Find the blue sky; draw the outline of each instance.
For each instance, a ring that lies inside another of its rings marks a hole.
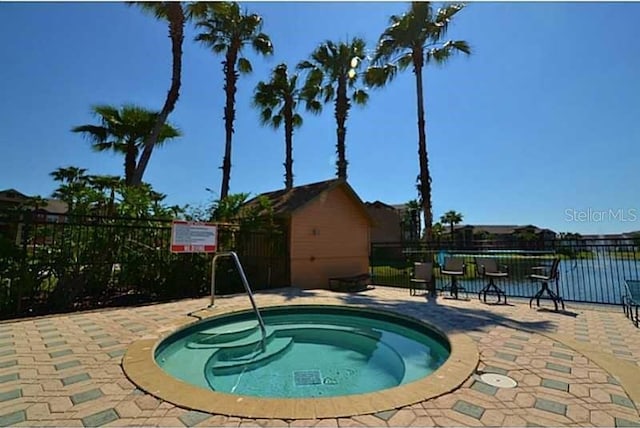
[[[474,55],[454,58],[446,67],[431,67],[425,72],[428,146],[433,183],[433,205],[436,218],[451,208],[464,214],[466,224],[534,224],[562,231],[601,233],[640,230],[639,162],[640,158],[640,44],[640,3],[471,3],[456,18],[448,36],[469,41]],[[165,25],[122,3],[0,3],[0,94],[0,187],[48,196],[56,187],[47,174],[59,166],[77,165],[95,174],[123,174],[122,159],[115,155],[92,152],[87,141],[69,131],[73,126],[95,122],[90,112],[91,105],[135,103],[155,110],[161,108],[170,79],[170,47]],[[249,54],[255,72],[239,81],[230,191],[256,193],[283,188],[284,132],[258,126],[258,112],[249,105],[253,88],[281,61],[294,66],[324,40],[361,36],[372,50],[390,15],[405,11],[407,3],[321,3],[244,3],[245,7],[264,16],[264,30],[274,41],[275,55],[267,60]],[[191,27],[185,39],[182,95],[170,121],[182,129],[184,137],[154,152],[145,178],[172,203],[197,205],[210,198],[207,187],[219,192],[224,138],[221,59],[194,42]],[[418,173],[415,79],[409,70],[385,89],[372,91],[368,106],[352,108],[347,125],[348,180],[363,200],[400,204],[416,197],[415,178]],[[294,137],[295,185],[324,180],[334,177],[335,123],[330,104],[320,117],[308,116]]]

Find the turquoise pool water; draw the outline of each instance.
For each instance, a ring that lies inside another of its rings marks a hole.
[[[450,353],[448,341],[422,323],[384,312],[335,306],[289,306],[262,309],[261,313],[266,326],[266,338],[263,349],[259,326],[252,312],[236,313],[207,320],[178,332],[161,342],[155,353],[156,362],[169,374],[191,384],[220,392],[262,397],[323,397],[365,393],[393,387],[414,381],[428,375],[444,363]]]

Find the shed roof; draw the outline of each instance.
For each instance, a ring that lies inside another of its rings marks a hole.
[[[302,208],[326,192],[339,187],[343,188],[348,196],[353,200],[370,223],[375,223],[366,209],[365,205],[350,185],[343,179],[336,178],[329,180],[294,187],[288,190],[284,189],[263,193],[251,199],[244,204],[246,208],[258,207],[258,199],[265,196],[271,204],[275,216],[282,217],[287,217],[296,211]]]

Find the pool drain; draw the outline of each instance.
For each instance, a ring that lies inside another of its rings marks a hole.
[[[484,373],[479,376],[481,381],[489,385],[500,388],[513,388],[517,386],[517,382],[513,379],[507,376],[499,374],[493,373]]]
[[[299,371],[293,371],[294,378],[294,382],[296,386],[304,386],[322,384],[322,379],[321,374],[319,370],[303,370]]]

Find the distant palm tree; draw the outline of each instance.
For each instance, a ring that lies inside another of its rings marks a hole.
[[[320,99],[325,103],[334,102],[334,111],[337,127],[337,142],[336,146],[337,158],[337,177],[347,180],[346,141],[346,123],[351,106],[350,97],[356,104],[365,105],[368,99],[368,95],[365,90],[356,87],[359,75],[357,71],[365,57],[365,41],[359,38],[355,38],[348,42],[341,42],[337,44],[332,41],[326,41],[313,51],[309,60],[301,62],[296,68],[309,71],[303,92],[308,99]],[[350,95],[347,90],[351,90]]]
[[[383,86],[395,76],[398,71],[412,66],[416,79],[416,87],[419,147],[418,151],[420,167],[420,190],[425,220],[425,239],[431,239],[433,217],[431,199],[431,179],[428,160],[424,100],[423,77],[422,73],[424,66],[431,62],[443,64],[456,52],[470,54],[471,50],[467,42],[462,40],[442,42],[452,18],[464,7],[460,4],[452,4],[434,11],[430,2],[412,2],[409,11],[400,16],[390,16],[390,25],[381,36],[373,60],[378,66],[367,69],[366,82],[372,86]]]
[[[403,223],[405,228],[405,232],[408,232],[409,237],[407,238],[410,240],[418,240],[420,236],[420,231],[421,227],[420,222],[420,215],[421,207],[417,200],[413,199],[408,201],[405,205],[405,210],[404,214]]]
[[[125,185],[132,185],[140,147],[144,144],[145,139],[150,135],[155,125],[158,113],[134,105],[126,105],[119,109],[108,105],[99,105],[91,108],[100,121],[99,125],[83,125],[72,128],[72,132],[81,133],[92,142],[93,149],[97,151],[105,151],[110,150],[124,155]],[[156,143],[158,145],[181,135],[181,131],[166,122],[162,127]]]
[[[68,207],[68,211],[72,212],[81,199],[86,196],[88,190],[87,186],[88,176],[86,175],[87,169],[71,166],[67,167],[60,167],[49,174],[56,181],[60,182],[60,184],[56,190],[52,193],[52,197],[64,201]]]
[[[461,223],[463,219],[463,215],[453,210],[451,210],[443,214],[440,218],[440,222],[445,224],[449,224],[450,228],[451,237],[453,240],[454,232],[454,225]]]
[[[437,222],[433,224],[432,231],[433,238],[437,241],[439,241],[443,233],[444,229],[443,225],[439,222]]]
[[[55,170],[49,174],[55,181],[58,181],[64,184],[69,184],[81,181],[86,180],[87,176],[86,175],[87,169],[71,166],[67,167],[60,167]]]
[[[287,190],[293,188],[293,164],[292,143],[294,128],[300,127],[303,122],[301,115],[296,112],[298,101],[306,101],[306,109],[313,113],[319,113],[322,107],[319,101],[312,99],[305,99],[301,90],[298,86],[298,74],[288,76],[287,64],[279,64],[272,72],[270,80],[266,82],[262,81],[257,84],[253,101],[254,105],[261,110],[260,119],[262,125],[269,125],[276,129],[284,123],[285,137],[285,186]]]
[[[103,194],[106,189],[109,193],[106,209],[106,215],[113,215],[115,212],[115,197],[116,191],[122,186],[122,180],[120,176],[106,175],[91,175],[86,177],[90,185]]]
[[[145,137],[141,156],[131,178],[131,184],[140,185],[154,147],[160,142],[164,127],[169,115],[173,111],[178,100],[181,83],[182,59],[182,48],[184,37],[185,13],[180,2],[165,1],[167,2],[134,2],[145,11],[152,12],[157,19],[166,20],[168,24],[172,48],[172,69],[171,84],[162,109],[156,117],[150,133]]]
[[[235,2],[205,2],[193,4],[191,10],[196,19],[196,27],[203,31],[194,38],[212,50],[214,54],[224,54],[223,67],[225,83],[226,104],[224,109],[225,131],[225,148],[222,168],[223,174],[221,186],[220,198],[223,199],[228,195],[231,170],[231,160],[232,138],[234,130],[233,125],[235,117],[235,97],[239,73],[249,74],[252,70],[252,65],[247,58],[240,56],[244,47],[250,43],[256,53],[266,56],[273,53],[273,46],[268,35],[261,32],[263,21],[261,16],[241,11],[239,4]]]

